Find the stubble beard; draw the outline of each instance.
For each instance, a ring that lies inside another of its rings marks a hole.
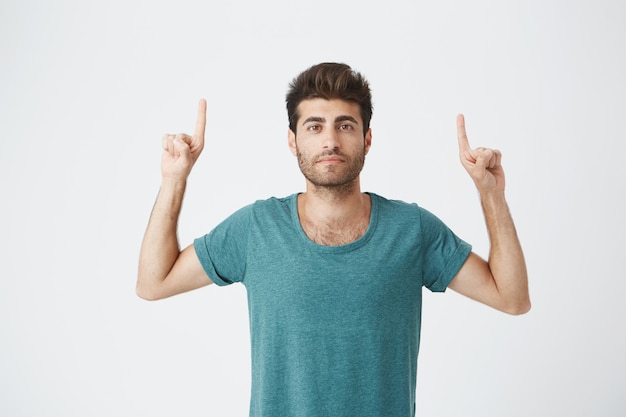
[[[351,193],[358,184],[357,180],[363,168],[365,159],[365,148],[360,153],[353,158],[339,152],[330,150],[318,155],[312,157],[308,157],[297,150],[297,157],[300,170],[305,177],[313,186],[313,191],[338,196]],[[316,163],[320,158],[329,156],[340,156],[345,162],[338,164],[320,165]]]

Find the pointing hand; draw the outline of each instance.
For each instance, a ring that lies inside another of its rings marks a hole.
[[[465,128],[465,122],[463,114],[457,115],[457,130],[460,160],[462,164],[471,177],[482,196],[482,194],[493,192],[503,192],[505,184],[504,172],[501,163],[501,151],[481,147],[473,149],[470,147]]]
[[[163,136],[162,141],[163,151],[161,165],[162,175],[164,179],[166,178],[181,181],[185,181],[204,147],[204,138],[206,122],[206,102],[203,98],[198,105],[197,120],[193,136],[182,133],[176,134],[167,134]]]

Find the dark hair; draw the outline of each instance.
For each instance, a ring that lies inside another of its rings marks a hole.
[[[297,109],[299,104],[304,100],[315,98],[322,98],[327,100],[338,99],[353,102],[359,105],[364,127],[364,133],[368,131],[373,110],[372,105],[371,92],[367,80],[359,73],[353,70],[348,65],[340,63],[321,63],[311,67],[300,74],[290,83],[288,92],[286,96],[286,104],[290,129],[295,133],[299,116]]]

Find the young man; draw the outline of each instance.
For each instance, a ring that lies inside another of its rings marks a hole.
[[[286,98],[289,122],[288,143],[306,180],[305,193],[259,201],[240,210],[184,250],[179,251],[176,229],[187,178],[204,145],[206,102],[200,101],[195,133],[163,136],[162,185],[148,225],[140,253],[137,294],[144,299],[158,299],[212,284],[225,285],[238,282],[246,286],[250,313],[252,360],[251,416],[409,417],[415,414],[416,365],[420,338],[421,292],[423,285],[435,292],[451,289],[509,314],[523,314],[530,309],[526,270],[522,251],[504,196],[504,175],[499,151],[484,148],[470,149],[462,115],[457,116],[458,140],[461,162],[478,188],[491,243],[488,263],[470,251],[470,246],[458,238],[435,216],[414,204],[388,200],[374,193],[361,193],[359,176],[373,139],[369,124],[372,113],[371,96],[367,80],[346,65],[329,63],[313,66],[294,79]]]

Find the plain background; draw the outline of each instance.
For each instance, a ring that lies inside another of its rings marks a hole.
[[[321,61],[344,61],[368,77],[374,93],[373,144],[362,177],[363,189],[422,205],[435,213],[485,257],[489,246],[475,189],[457,159],[455,115],[464,112],[471,145],[501,148],[508,183],[507,196],[527,256],[533,304],[530,314],[512,318],[450,292],[443,295],[426,292],[417,393],[419,416],[622,416],[626,414],[625,276],[623,271],[625,194],[626,32],[624,3],[619,1],[299,1],[67,1],[3,0],[0,4],[0,350],[0,416],[247,416],[249,393],[249,347],[245,289],[210,287],[151,304],[134,295],[139,246],[160,181],[160,140],[163,133],[192,132],[198,99],[208,98],[207,145],[190,178],[180,224],[180,241],[185,246],[238,208],[257,199],[300,192],[305,184],[286,145],[287,121],[283,98],[289,81],[301,71]]]

